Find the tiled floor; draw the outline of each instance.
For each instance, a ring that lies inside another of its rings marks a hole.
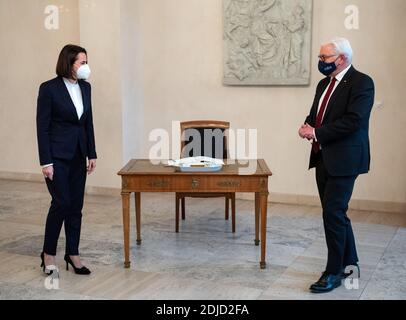
[[[0,299],[406,299],[406,214],[393,214],[351,211],[349,215],[352,219],[360,257],[361,277],[357,289],[347,290],[344,285],[330,293],[322,295],[311,294],[308,290],[309,285],[319,277],[325,266],[326,248],[319,208],[276,204],[269,205],[268,224],[267,269],[259,270],[259,247],[254,246],[254,224],[253,201],[237,201],[237,234],[231,234],[231,221],[224,221],[224,201],[220,199],[187,199],[187,219],[181,223],[179,235],[174,232],[175,225],[174,212],[175,201],[173,194],[142,194],[142,246],[135,246],[135,226],[131,230],[131,247],[132,269],[123,269],[121,198],[114,196],[86,196],[81,242],[82,259],[92,271],[91,276],[78,276],[64,269],[63,259],[64,239],[62,230],[57,260],[60,268],[59,290],[49,290],[45,288],[45,279],[39,267],[45,219],[50,199],[44,184],[0,180]]]

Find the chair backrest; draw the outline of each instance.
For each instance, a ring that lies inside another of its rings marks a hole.
[[[181,158],[197,156],[204,156],[221,159],[228,159],[228,146],[227,142],[228,130],[231,127],[229,122],[213,120],[197,120],[193,121],[180,122],[181,132]]]

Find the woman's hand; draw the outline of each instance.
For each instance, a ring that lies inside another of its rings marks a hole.
[[[96,167],[96,159],[89,159],[88,161],[87,172],[89,176],[95,169]]]
[[[49,166],[42,168],[42,172],[45,178],[47,178],[51,180],[52,181],[53,179],[54,169],[52,165],[50,166]]]

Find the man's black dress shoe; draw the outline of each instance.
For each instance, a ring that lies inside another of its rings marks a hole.
[[[320,279],[315,283],[310,286],[310,291],[313,293],[325,293],[329,292],[333,290],[341,285],[342,277],[341,273],[337,275],[326,273],[328,272],[324,272]]]

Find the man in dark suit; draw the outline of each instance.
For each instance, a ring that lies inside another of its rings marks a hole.
[[[355,181],[358,175],[369,172],[370,160],[370,151],[368,134],[370,113],[374,103],[374,83],[370,77],[356,70],[352,65],[352,49],[348,40],[341,38],[337,38],[321,47],[319,58],[319,71],[327,77],[320,81],[317,87],[314,101],[309,114],[299,131],[300,137],[313,141],[309,168],[316,168],[316,180],[323,211],[323,220],[328,253],[326,268],[321,277],[317,282],[311,285],[310,290],[315,293],[328,292],[341,285],[342,279],[349,275],[345,270],[349,266],[357,267],[359,275],[358,259],[353,231],[350,220],[347,215],[348,204],[351,198]]]

